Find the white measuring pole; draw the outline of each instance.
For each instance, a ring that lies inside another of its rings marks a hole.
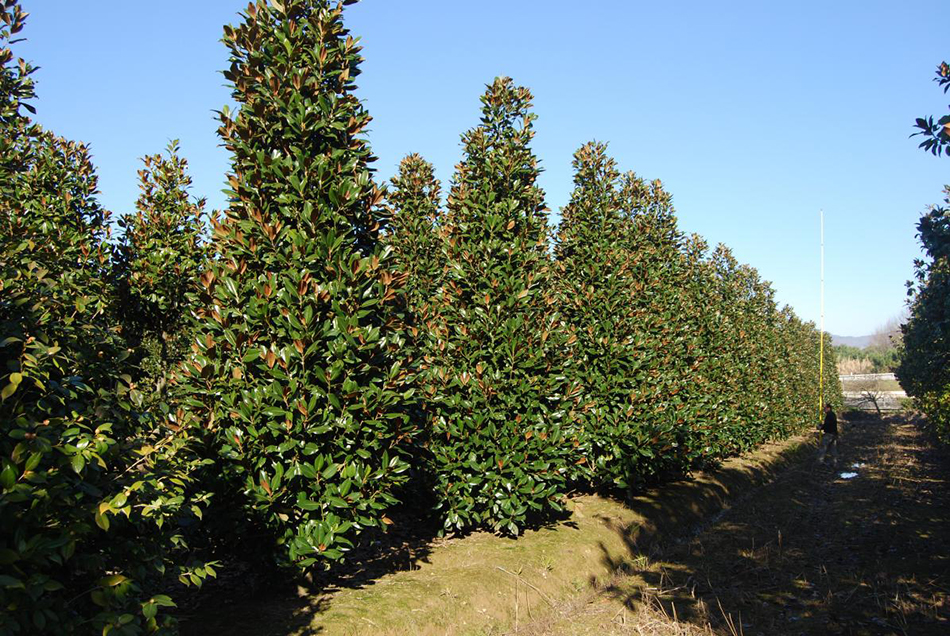
[[[824,337],[824,225],[823,208],[820,212],[820,322],[819,383],[819,419],[823,412],[823,359]]]

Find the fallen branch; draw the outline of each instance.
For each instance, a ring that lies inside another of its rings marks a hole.
[[[499,566],[496,566],[497,569],[510,575],[516,578],[539,594],[553,609],[557,605],[545,594],[538,588],[519,575]]]

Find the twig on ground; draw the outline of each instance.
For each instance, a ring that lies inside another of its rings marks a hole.
[[[527,586],[536,591],[552,608],[557,606],[545,593],[519,575],[499,566],[496,566],[497,569],[510,575],[519,580]]]

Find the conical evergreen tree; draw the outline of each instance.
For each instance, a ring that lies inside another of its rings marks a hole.
[[[685,353],[686,357],[685,363],[689,369],[689,381],[681,396],[691,406],[691,417],[688,422],[690,439],[687,453],[691,465],[701,467],[707,463],[714,464],[721,456],[719,449],[719,433],[720,423],[729,419],[732,414],[723,412],[726,404],[722,393],[721,374],[728,374],[723,361],[716,354],[715,347],[719,341],[717,322],[721,309],[710,294],[710,289],[713,283],[708,254],[708,244],[701,236],[694,234],[687,238],[683,246],[685,278],[682,282],[692,320],[692,334]]]
[[[571,414],[565,410],[566,333],[557,312],[553,284],[556,272],[548,251],[549,232],[542,190],[536,185],[540,167],[529,146],[533,136],[530,92],[507,78],[498,78],[482,96],[482,124],[463,135],[464,156],[454,177],[444,224],[448,270],[439,292],[426,372],[437,389],[429,402],[434,417],[431,446],[435,460],[438,497],[448,529],[464,530],[481,526],[517,535],[530,514],[557,510],[568,470],[567,463],[576,442],[568,433]]]
[[[441,213],[440,200],[440,182],[435,178],[433,167],[418,154],[410,154],[401,161],[397,175],[393,179],[386,199],[392,211],[392,230],[386,242],[392,248],[395,266],[405,279],[404,287],[407,306],[423,321],[429,314],[433,296],[438,288],[445,269],[439,225]]]
[[[748,406],[749,398],[744,392],[746,379],[744,371],[746,365],[743,346],[745,334],[737,305],[741,302],[740,265],[728,247],[719,243],[710,255],[708,261],[707,285],[704,294],[710,307],[715,309],[709,316],[710,341],[705,344],[711,363],[707,371],[713,383],[712,389],[719,398],[719,407],[716,412],[716,420],[713,426],[716,434],[715,456],[735,454],[741,447],[740,438],[752,411]]]
[[[741,365],[737,374],[740,380],[740,420],[744,425],[742,431],[736,435],[743,451],[754,447],[773,436],[782,427],[785,414],[780,413],[774,391],[775,371],[781,366],[776,363],[778,356],[774,348],[777,343],[777,309],[774,299],[774,292],[766,282],[762,281],[757,271],[749,265],[741,265],[737,273],[738,295],[734,307],[740,331],[734,335],[741,351]]]
[[[287,559],[301,566],[342,558],[361,528],[386,526],[386,510],[395,503],[392,490],[405,479],[404,449],[413,434],[405,413],[406,372],[394,358],[403,334],[390,308],[400,297],[396,274],[380,240],[390,221],[368,164],[375,159],[361,134],[371,119],[353,92],[361,61],[360,48],[343,24],[343,3],[326,0],[261,0],[247,8],[242,25],[225,27],[225,42],[231,53],[231,67],[225,73],[240,109],[235,116],[222,111],[220,133],[233,157],[229,210],[214,232],[217,259],[202,278],[206,301],[195,354],[185,371],[194,423],[208,430],[219,448],[222,477],[235,483],[251,522],[266,526]]]
[[[640,286],[638,260],[627,239],[633,231],[631,220],[624,213],[617,163],[606,154],[606,145],[593,142],[582,146],[574,155],[575,185],[569,204],[563,209],[556,250],[558,260],[563,269],[559,294],[564,318],[577,336],[574,348],[576,381],[584,385],[583,415],[585,451],[591,456],[590,471],[586,476],[597,486],[606,485],[622,489],[632,484],[650,461],[641,452],[650,453],[651,427],[635,409],[631,398],[643,383],[644,354],[637,346],[640,324],[637,303],[633,301]]]
[[[177,141],[167,147],[167,156],[157,155],[145,156],[139,175],[142,193],[136,203],[137,213],[124,216],[118,222],[124,233],[116,255],[115,272],[119,311],[126,339],[137,348],[141,379],[150,389],[147,393],[161,399],[165,394],[167,377],[172,368],[184,357],[190,343],[188,317],[193,311],[192,303],[198,288],[198,278],[207,266],[208,251],[203,238],[206,222],[203,199],[193,200],[188,191],[192,183],[187,171],[187,161],[180,156]]]
[[[684,470],[690,463],[691,426],[699,414],[683,392],[691,382],[696,307],[691,306],[686,289],[689,276],[670,196],[659,181],[648,183],[631,172],[621,176],[603,144],[590,143],[575,153],[575,189],[563,215],[557,254],[565,269],[562,295],[567,319],[577,333],[578,380],[585,383],[585,439],[593,456],[594,484],[627,488],[662,470]]]
[[[392,230],[386,237],[386,244],[392,250],[394,265],[405,293],[405,306],[396,308],[407,327],[407,334],[398,354],[404,368],[411,370],[417,392],[421,397],[413,403],[412,417],[423,433],[416,440],[410,473],[412,499],[420,511],[435,505],[433,500],[431,455],[428,451],[432,412],[427,402],[437,391],[427,372],[429,363],[425,361],[433,340],[431,331],[436,323],[437,295],[446,271],[444,243],[440,225],[442,213],[440,198],[440,183],[435,178],[432,165],[416,154],[410,154],[402,160],[387,195],[387,200],[392,216]]]
[[[618,240],[633,254],[631,270],[637,282],[630,301],[636,320],[634,347],[638,353],[638,387],[631,393],[632,417],[646,424],[647,443],[638,453],[650,459],[641,477],[649,478],[664,473],[679,474],[687,470],[693,458],[693,429],[703,421],[705,404],[693,401],[696,352],[698,342],[697,323],[704,309],[688,294],[690,272],[685,251],[686,240],[678,226],[671,196],[658,179],[648,182],[631,171],[621,177],[619,188],[621,208],[626,219],[625,232]]]

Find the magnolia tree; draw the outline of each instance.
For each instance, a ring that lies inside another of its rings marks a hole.
[[[202,277],[203,306],[197,313],[196,352],[181,371],[190,425],[206,432],[217,451],[223,488],[244,510],[233,520],[262,527],[281,557],[302,567],[341,559],[361,529],[384,526],[408,466],[404,458],[415,431],[407,415],[410,377],[395,356],[403,340],[403,327],[393,307],[401,302],[398,274],[380,238],[391,222],[369,166],[374,159],[362,134],[371,118],[354,93],[361,49],[342,23],[343,4],[324,0],[289,0],[251,4],[239,25],[226,27],[224,40],[232,56],[226,75],[240,110],[221,112],[220,134],[232,156],[229,209],[213,229],[216,258]]]
[[[206,221],[203,199],[193,200],[189,193],[191,179],[187,172],[187,161],[180,156],[178,142],[170,142],[166,155],[145,156],[139,175],[142,192],[136,203],[137,211],[118,220],[124,234],[116,254],[115,273],[119,313],[127,339],[137,346],[141,380],[148,385],[148,393],[160,399],[165,396],[168,374],[188,351],[190,331],[188,321],[200,276],[207,265],[208,252],[203,239]]]
[[[432,299],[441,283],[445,268],[440,223],[442,212],[440,206],[440,183],[435,177],[432,165],[416,154],[410,154],[401,161],[397,175],[392,179],[387,199],[391,210],[392,230],[386,240],[393,253],[395,265],[404,281],[405,301],[416,315],[413,322],[423,324],[431,312]]]
[[[23,27],[25,15],[14,1],[0,5],[0,189],[0,357],[0,514],[4,521],[0,526],[0,633],[156,632],[172,625],[158,610],[174,603],[160,593],[176,575],[191,583],[210,575],[207,569],[187,565],[187,544],[181,526],[201,514],[201,502],[192,491],[192,460],[177,457],[186,442],[172,431],[155,427],[142,413],[142,395],[127,372],[128,352],[111,317],[109,215],[97,201],[97,179],[86,147],[41,130],[25,114],[33,97],[32,65],[14,58],[8,44]]]
[[[921,217],[918,227],[919,236],[926,258],[915,261],[915,277],[908,283],[909,317],[901,327],[903,345],[897,374],[902,386],[928,416],[928,421],[941,440],[950,443],[950,366],[947,362],[950,351],[950,270],[950,186],[945,186],[943,205],[936,205]],[[919,146],[937,156],[950,153],[950,115],[944,115],[934,122],[933,117],[917,119],[916,126],[924,139]],[[935,81],[947,92],[950,88],[950,66],[944,61],[938,66]]]
[[[497,78],[482,96],[482,123],[462,136],[464,155],[453,180],[443,224],[446,271],[433,301],[424,371],[432,389],[426,400],[433,419],[430,446],[434,463],[435,494],[447,529],[460,530],[482,527],[516,535],[531,516],[559,509],[575,446],[573,398],[578,394],[568,383],[564,370],[570,366],[567,331],[558,314],[554,286],[558,273],[548,251],[549,230],[542,192],[536,183],[540,169],[530,147],[533,134],[530,92],[506,78]]]
[[[555,252],[563,271],[559,286],[562,312],[574,335],[574,381],[583,387],[582,413],[585,456],[577,477],[621,489],[630,488],[646,475],[664,465],[663,459],[677,454],[669,451],[680,446],[683,420],[683,404],[676,394],[685,377],[675,353],[683,341],[674,334],[683,332],[684,314],[675,306],[685,298],[677,284],[680,272],[679,238],[671,212],[670,199],[657,181],[650,185],[631,173],[622,176],[602,143],[588,143],[574,154],[575,186],[570,202],[564,209]]]

